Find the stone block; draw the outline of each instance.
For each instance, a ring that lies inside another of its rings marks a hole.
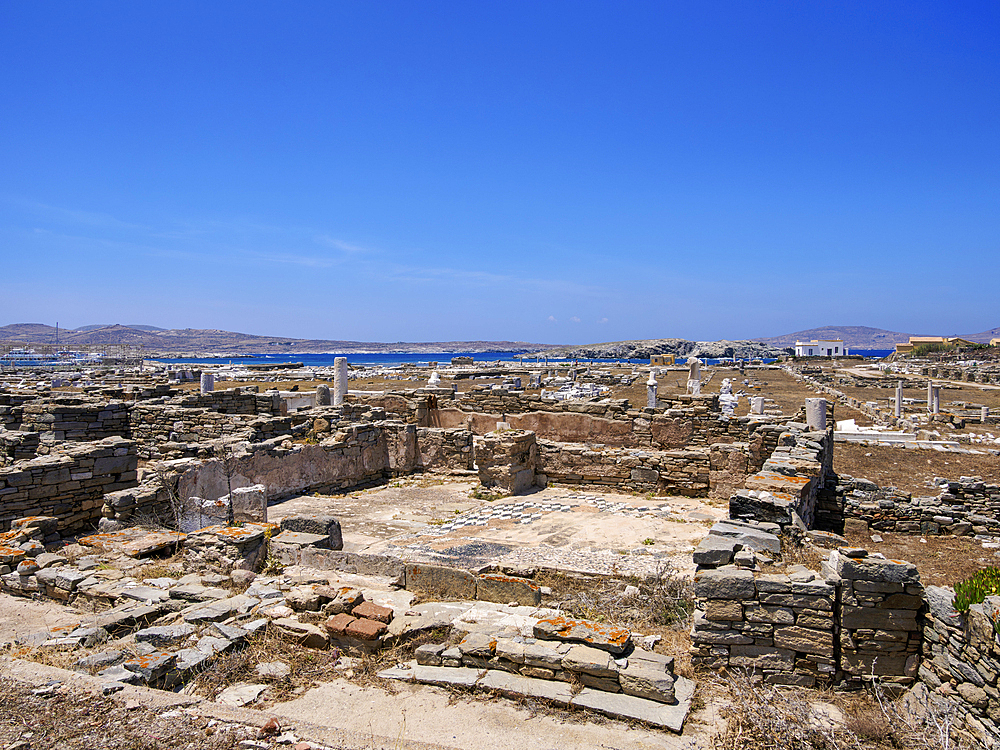
[[[696,565],[709,566],[718,566],[730,564],[736,551],[742,548],[740,542],[733,538],[714,535],[708,535],[701,541],[693,554],[693,560]]]
[[[393,609],[376,604],[367,601],[363,601],[352,609],[351,614],[357,618],[364,618],[373,620],[387,624],[393,619]]]
[[[280,526],[283,531],[288,531],[319,535],[327,537],[330,542],[322,547],[333,550],[343,550],[343,544],[342,533],[340,523],[335,517],[324,514],[301,514],[281,519]]]
[[[754,599],[756,595],[756,587],[752,571],[730,568],[720,568],[718,569],[701,571],[696,575],[695,594],[698,598],[717,599],[742,600]]]
[[[616,655],[624,653],[630,644],[631,632],[627,629],[613,627],[585,620],[577,620],[560,616],[537,621],[533,627],[533,637],[544,640],[561,640],[581,643]]]
[[[834,646],[831,633],[794,626],[793,627],[777,628],[774,632],[774,645],[779,648],[802,653],[813,654],[830,658],[834,657]]]
[[[345,627],[345,635],[367,641],[375,641],[386,631],[387,627],[385,623],[367,619],[356,619]]]
[[[737,600],[719,599],[709,599],[705,605],[705,618],[712,621],[742,621],[744,618],[744,610],[743,603]]]
[[[628,667],[620,671],[618,677],[618,682],[623,693],[663,703],[673,703],[675,699],[674,686],[674,676],[664,671],[645,668],[639,664],[634,663],[630,660]]]
[[[337,635],[342,635],[346,632],[346,628],[357,618],[345,613],[340,613],[330,618],[324,622],[324,627],[330,632]]]
[[[474,600],[476,596],[476,577],[468,571],[441,566],[410,563],[406,565],[405,579],[406,589],[443,599],[453,599]]]
[[[477,587],[476,598],[480,600],[505,604],[512,602],[525,606],[538,606],[541,602],[541,592],[540,588],[527,579],[494,574],[480,575],[477,581]]]
[[[587,646],[575,645],[562,657],[562,668],[570,671],[592,675],[596,677],[615,677],[618,671],[611,656],[608,652]]]

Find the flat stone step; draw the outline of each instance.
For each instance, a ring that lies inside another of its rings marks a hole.
[[[574,696],[572,686],[563,682],[531,678],[498,670],[484,670],[462,667],[440,667],[420,665],[413,661],[381,672],[378,677],[439,686],[475,687],[495,690],[506,695],[531,697],[549,700],[559,704],[587,708],[612,717],[633,719],[680,733],[689,712],[695,688],[695,682],[679,676],[675,678],[675,703],[667,704],[619,693],[611,693],[586,687]]]

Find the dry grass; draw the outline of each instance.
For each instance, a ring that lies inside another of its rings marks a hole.
[[[694,609],[693,582],[679,573],[668,563],[663,563],[655,576],[648,579],[629,578],[615,579],[607,578],[599,579],[568,576],[545,570],[534,579],[537,584],[552,587],[554,603],[549,605],[564,610],[572,616],[636,631],[646,635],[659,635],[661,639],[655,650],[660,653],[675,656],[675,672],[690,678],[693,674],[689,653],[691,616]],[[635,586],[639,591],[638,595],[625,596],[626,586]]]
[[[914,706],[903,700],[889,700],[877,683],[871,693],[859,693],[843,696],[798,688],[782,688],[766,685],[752,673],[739,672],[729,675],[725,682],[716,681],[714,687],[716,693],[728,693],[728,704],[720,711],[727,724],[713,740],[716,750],[860,750],[864,748],[939,750],[964,747],[948,739],[951,716],[937,706],[926,706],[926,719],[922,722],[915,713]]]
[[[49,695],[34,695],[29,687],[0,675],[0,739],[5,747],[18,747],[24,750],[166,750],[174,748],[197,748],[207,750],[237,750],[243,740],[257,736],[257,727],[235,724],[212,727],[204,717],[186,715],[159,716],[157,710],[84,691],[58,688]]]
[[[935,477],[939,476],[957,480],[960,476],[980,476],[986,483],[1000,483],[1000,459],[987,453],[977,454],[966,454],[847,443],[836,443],[834,465],[838,474],[867,479],[883,487],[891,486],[917,496],[936,496],[939,491],[927,483]]]

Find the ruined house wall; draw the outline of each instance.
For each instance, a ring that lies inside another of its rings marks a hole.
[[[834,501],[840,504],[844,517],[864,520],[872,529],[905,533],[967,535],[1000,533],[1000,486],[976,481],[951,481],[938,496],[913,497],[908,493],[892,488],[883,489],[867,480],[844,477],[836,484]]]
[[[252,452],[231,460],[232,473],[227,482],[225,463],[220,459],[211,459],[186,469],[179,479],[178,490],[181,497],[200,497],[206,499],[216,499],[229,493],[230,482],[233,489],[258,484],[265,485],[269,498],[277,499],[301,492],[319,490],[337,490],[379,480],[389,475],[389,462],[385,437],[381,428],[368,424],[350,425],[338,434],[344,437],[340,440],[326,440],[316,445],[295,444],[290,448],[281,447],[272,441],[254,445]]]
[[[1000,687],[1000,647],[993,624],[1000,610],[1000,597],[988,597],[983,603],[972,605],[966,614],[960,614],[953,607],[954,592],[951,588],[930,586],[925,593],[929,609],[924,616],[922,658],[918,673],[919,678],[938,700],[943,700],[957,711],[960,726],[973,735],[982,748],[1000,746]]]
[[[6,466],[18,461],[32,459],[38,454],[40,442],[40,435],[36,432],[12,431],[0,428],[0,466]]]
[[[0,530],[8,530],[12,520],[29,516],[52,516],[58,518],[60,532],[73,532],[92,526],[99,519],[105,493],[134,486],[136,482],[137,456],[135,442],[113,437],[95,442],[70,445],[62,452],[39,457],[0,470]]]
[[[41,440],[48,443],[68,441],[87,442],[115,436],[129,437],[128,404],[120,401],[90,401],[77,398],[59,398],[51,400],[41,400],[24,403],[21,409],[21,420],[20,429],[40,433]]]
[[[759,575],[731,566],[699,571],[696,577],[696,613],[692,632],[694,664],[714,669],[751,668],[762,674],[766,683],[812,687],[842,679],[860,682],[874,675],[901,684],[911,684],[917,676],[921,638],[919,615],[925,594],[915,567],[908,563],[869,557],[853,559],[835,551],[821,574]]]
[[[538,482],[588,486],[631,492],[704,496],[708,494],[710,477],[710,452],[703,449],[656,451],[643,451],[613,448],[597,448],[588,445],[539,440],[538,445]]]
[[[446,473],[455,470],[472,471],[474,466],[474,458],[473,433],[465,429],[416,428],[415,435],[417,449],[416,468],[433,472],[437,471]]]

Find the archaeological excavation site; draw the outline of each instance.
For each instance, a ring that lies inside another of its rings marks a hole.
[[[995,747],[1000,741],[1000,577],[993,568],[1000,545],[1000,487],[994,474],[962,467],[995,466],[989,409],[941,402],[940,387],[965,380],[961,368],[866,374],[855,361],[838,370],[799,363],[605,368],[508,363],[502,369],[463,361],[405,378],[361,378],[340,358],[330,371],[284,370],[279,382],[150,365],[44,378],[24,372],[0,374],[0,629],[4,703],[29,707],[25,716],[0,715],[0,748],[46,748],[46,714],[81,729],[122,712],[122,722],[145,722],[168,747],[298,748],[439,747],[744,747],[736,736],[780,735],[793,747]],[[854,473],[876,461],[901,467],[897,478]],[[960,422],[973,438],[947,436]]]

